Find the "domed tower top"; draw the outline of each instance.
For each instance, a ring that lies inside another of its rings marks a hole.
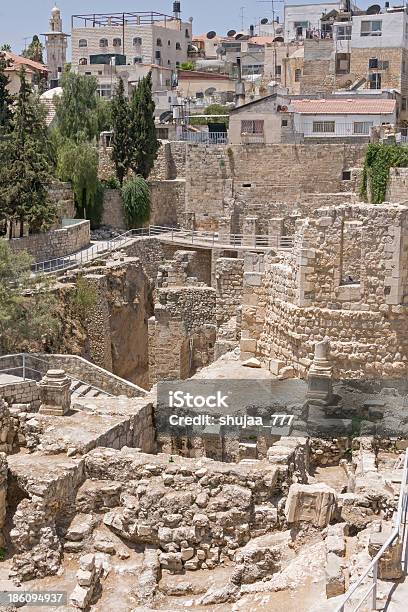
[[[51,12],[50,27],[50,31],[55,32],[62,32],[62,26],[61,13],[59,8],[55,5],[52,10]]]

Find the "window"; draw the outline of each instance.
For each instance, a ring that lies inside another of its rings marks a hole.
[[[180,62],[178,61],[176,61],[176,68],[179,68],[180,66]]]
[[[370,58],[369,61],[369,69],[379,68],[378,67],[378,59],[376,58]]]
[[[155,56],[156,60],[160,60],[161,58],[161,54],[160,50],[158,50],[155,52]]]
[[[102,38],[101,40],[100,38],[99,45],[101,48],[108,47],[108,39],[104,38]]]
[[[385,70],[389,69],[389,62],[388,60],[384,60],[379,63],[379,68]]]
[[[87,40],[85,39],[80,39],[78,43],[79,48],[82,48],[87,47]]]
[[[368,77],[369,87],[371,89],[381,89],[381,73],[370,73]]]
[[[186,38],[190,38],[190,34],[188,29],[186,29],[185,32],[185,36]]]
[[[112,88],[111,84],[99,84],[97,88],[97,92],[100,97],[103,98],[107,99],[111,99],[112,95]]]
[[[406,64],[405,60],[402,60],[402,73],[405,73],[406,71]]]
[[[281,65],[276,65],[275,68],[275,76],[281,76]]]
[[[344,170],[342,173],[342,179],[343,181],[347,181],[351,180],[351,171],[349,170]]]
[[[361,29],[360,36],[382,36],[382,20],[376,20],[374,21],[361,21]]]
[[[302,72],[301,69],[295,69],[295,73],[294,78],[295,78],[295,82],[299,82],[301,79]]]
[[[181,50],[181,45],[178,41],[176,44],[176,50]]]
[[[119,38],[114,38],[113,41],[113,45],[114,47],[118,47],[122,46],[122,40]]]
[[[335,131],[335,121],[313,121],[313,133],[334,133]]]
[[[288,125],[288,120],[286,119],[282,119],[281,124],[282,127],[287,127]]]
[[[142,44],[142,38],[140,37],[135,37],[133,40],[133,46],[143,45]]]
[[[156,44],[158,47],[162,47],[162,41],[159,37],[156,42]]]
[[[341,26],[337,26],[336,29],[336,36],[337,40],[351,40],[351,36],[352,28],[351,26],[343,25]]]
[[[370,135],[370,131],[372,126],[373,126],[373,122],[371,121],[363,121],[361,122],[354,122],[353,125],[353,134],[360,135]]]
[[[401,110],[403,111],[407,111],[407,98],[403,97],[402,96],[401,103]]]
[[[135,56],[133,62],[134,64],[138,64],[142,63],[142,57],[140,56]]]
[[[171,46],[171,42],[172,41],[168,40],[168,46]]]
[[[252,134],[263,135],[264,131],[264,120],[241,120],[241,135]]]
[[[79,65],[87,65],[88,63],[88,62],[87,58],[80,58],[79,61]]]

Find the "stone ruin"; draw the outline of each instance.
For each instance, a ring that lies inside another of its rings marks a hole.
[[[155,238],[138,239],[111,261],[95,264],[84,276],[97,287],[99,296],[87,325],[87,343],[95,364],[84,362],[74,373],[88,389],[79,394],[70,362],[49,354],[43,378],[6,384],[0,406],[0,525],[8,588],[38,590],[45,578],[51,589],[67,591],[67,609],[95,610],[200,609],[223,610],[284,609],[291,600],[299,610],[332,610],[388,538],[398,501],[401,473],[400,456],[408,445],[406,320],[408,213],[404,205],[365,206],[359,204],[317,209],[308,219],[297,216],[285,224],[273,218],[270,251],[256,250],[256,240],[235,251],[174,246]],[[284,434],[274,431],[260,436],[228,436],[220,427],[194,438],[158,432],[158,382],[184,380],[260,380],[272,386],[274,414],[289,413],[292,423]],[[379,598],[385,601],[394,580],[400,579],[401,541],[397,540],[379,564]],[[119,375],[130,369],[118,352],[119,346],[132,347],[139,338],[131,392]],[[292,227],[292,247],[279,252],[281,233]],[[257,226],[255,217],[247,215],[246,236]],[[64,290],[74,280],[74,270],[60,280]]]

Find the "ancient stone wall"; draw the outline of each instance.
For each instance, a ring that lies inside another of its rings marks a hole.
[[[150,384],[154,384],[160,380],[185,379],[192,375],[198,368],[209,364],[213,359],[215,339],[215,290],[206,286],[173,287],[158,289],[154,311],[154,315],[149,321],[149,368]]]
[[[21,380],[21,382],[15,382],[0,385],[0,398],[7,402],[9,404],[31,404],[34,410],[39,408],[40,404],[40,391],[35,381],[31,380]],[[5,368],[9,367],[4,359],[1,366]]]
[[[105,449],[96,449],[86,456],[86,472],[88,479],[78,492],[77,503],[81,502],[81,510],[90,513],[101,512],[97,491],[92,489],[92,482],[114,481],[120,485],[121,501],[110,510],[106,507],[103,522],[118,535],[134,542],[154,545],[161,548],[160,561],[162,568],[174,571],[215,567],[221,561],[233,557],[236,548],[248,542],[255,529],[258,536],[272,531],[277,523],[278,512],[277,502],[280,491],[279,472],[276,466],[265,461],[250,465],[232,465],[205,459],[200,460],[175,457],[170,464],[167,455],[148,455],[128,449],[119,452]],[[133,499],[134,494],[138,496],[139,503],[132,505],[126,504],[126,499]]]
[[[243,259],[238,259],[223,257],[217,260],[215,265],[216,289],[216,322],[218,330],[227,324],[233,319],[235,323],[232,327],[231,331],[233,336],[228,340],[238,339],[240,328],[242,297],[242,292],[244,261]]]
[[[282,213],[282,203],[286,204],[288,212],[298,209],[298,202],[308,202],[307,210],[322,205],[322,194],[327,194],[327,204],[331,204],[331,194],[345,192],[344,201],[349,201],[350,193],[358,189],[358,173],[352,173],[352,180],[344,180],[343,171],[362,166],[365,149],[363,145],[328,144],[324,145],[239,145],[221,146],[189,145],[187,151],[186,174],[186,213],[195,214],[196,229],[217,229],[220,217],[238,216],[238,227],[242,227],[242,219],[247,216],[259,217],[259,232],[267,234],[267,219]],[[314,206],[314,196],[317,200]]]
[[[386,195],[385,199],[389,202],[398,202],[396,203],[408,202],[408,168],[391,168],[388,182]]]
[[[73,191],[70,183],[56,181],[51,184],[48,191],[48,195],[51,202],[57,204],[58,214],[58,225],[60,225],[62,219],[72,219],[76,217],[76,210]]]
[[[337,209],[319,209],[312,218],[297,221],[294,251],[277,259],[270,255],[266,258],[264,283],[268,296],[264,327],[257,341],[257,353],[267,358],[277,358],[294,365],[302,376],[311,362],[313,344],[326,336],[330,337],[336,376],[353,378],[383,376],[404,376],[407,371],[408,344],[405,331],[408,320],[408,312],[406,258],[408,250],[408,208],[400,205],[383,205],[379,206],[365,205],[342,206]]]
[[[36,262],[46,261],[55,258],[63,257],[77,252],[89,246],[90,242],[90,225],[89,221],[83,220],[78,220],[59,229],[51,230],[49,232],[34,234],[21,238],[17,238],[7,241],[13,253],[26,251],[31,255]]]

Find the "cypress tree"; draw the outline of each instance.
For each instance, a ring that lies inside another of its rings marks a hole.
[[[56,208],[48,200],[48,192],[47,188],[51,179],[50,151],[47,128],[45,120],[46,110],[38,99],[33,93],[25,77],[25,70],[20,70],[20,90],[16,98],[16,103],[13,118],[13,128],[10,136],[5,143],[5,164],[6,170],[3,174],[0,186],[0,203],[4,204],[6,211],[5,215],[9,220],[20,221],[21,231],[23,222],[28,222],[31,231],[35,232],[49,228],[56,216]]]
[[[59,97],[55,98],[57,127],[62,137],[75,141],[77,143],[85,141],[93,141],[98,135],[98,116],[97,111],[98,107],[97,90],[97,80],[93,77],[79,75],[69,72],[64,74],[61,80],[61,85],[63,89],[63,94]]]
[[[147,179],[153,167],[160,144],[157,139],[154,117],[155,104],[152,95],[152,86],[151,71],[147,76],[142,79],[133,93],[131,103],[131,132],[134,149],[131,162],[131,167],[137,175],[141,175],[143,178]]]
[[[9,83],[9,79],[5,71],[8,65],[8,63],[5,54],[0,52],[0,137],[9,132],[11,126],[12,110],[13,99],[8,90]]]
[[[112,101],[112,127],[113,131],[112,150],[112,159],[115,165],[116,175],[121,186],[129,170],[131,162],[133,146],[131,135],[130,113],[129,104],[125,96],[124,89],[124,84],[121,78]]]

